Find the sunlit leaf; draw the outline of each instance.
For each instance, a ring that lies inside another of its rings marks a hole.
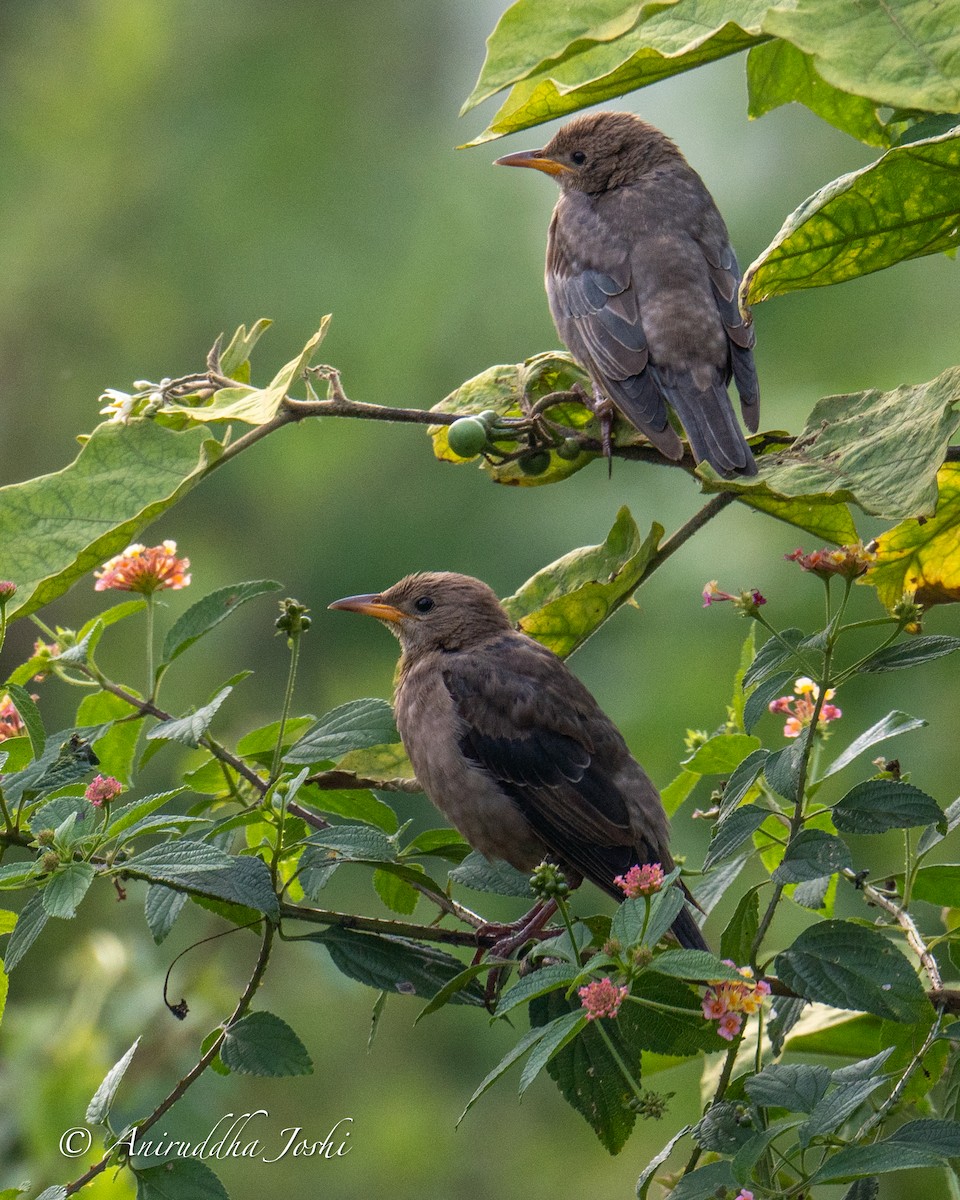
[[[524,631],[562,657],[570,655],[614,612],[631,597],[656,551],[663,528],[655,523],[644,540],[628,509],[623,507],[603,544],[574,550],[538,572],[513,595],[503,602],[508,614]]]
[[[835,179],[809,198],[789,216],[777,236],[745,272],[742,289],[748,303],[756,303],[791,291],[833,284],[878,271],[899,262],[955,248],[960,242],[960,129],[949,133],[891,148],[875,164]]]
[[[960,462],[943,464],[937,476],[938,496],[935,514],[921,522],[910,518],[877,537],[876,560],[861,581],[875,587],[882,603],[889,608],[896,604],[904,593],[913,593],[917,602],[926,607],[940,603],[960,601]]]

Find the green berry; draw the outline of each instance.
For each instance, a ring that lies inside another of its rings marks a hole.
[[[566,438],[556,449],[556,453],[559,458],[566,461],[574,461],[581,455],[581,448],[579,442],[574,438]]]
[[[488,435],[486,426],[479,420],[473,417],[465,417],[459,419],[450,425],[447,432],[448,447],[460,458],[471,458],[481,453],[487,443]]]
[[[522,472],[527,475],[532,476],[537,476],[543,474],[548,468],[550,464],[550,455],[549,451],[536,451],[527,455],[519,460],[519,465]]]
[[[488,428],[498,425],[500,422],[500,415],[496,410],[488,409],[479,413],[477,419],[481,422]]]

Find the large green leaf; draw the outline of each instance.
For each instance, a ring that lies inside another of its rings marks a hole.
[[[782,981],[800,996],[835,1007],[870,1013],[895,1022],[913,1023],[919,1020],[928,1003],[918,977],[909,962],[884,934],[843,921],[829,920],[815,924],[803,931],[790,948],[776,957],[776,970]]]
[[[960,111],[960,24],[955,4],[920,0],[857,0],[856,4],[838,6],[836,0],[797,0],[789,4],[779,4],[768,12],[763,23],[765,31],[787,40],[812,56],[818,73],[833,86],[891,107],[951,113]]]
[[[538,572],[503,603],[508,615],[525,632],[562,657],[567,657],[583,644],[609,616],[631,597],[656,551],[664,528],[655,523],[644,540],[628,509],[624,507],[619,510],[615,523],[603,543],[574,550]]]
[[[570,23],[562,23],[555,0],[523,0],[507,12],[489,42],[488,60],[465,109],[509,85],[511,93],[486,130],[469,144],[473,145],[568,114],[741,51],[766,39],[759,26],[769,0],[678,0],[674,3],[615,4],[569,7]],[[591,27],[592,9],[602,19]]]
[[[872,165],[834,180],[805,201],[787,219],[777,236],[745,272],[742,289],[749,304],[797,290],[828,285],[865,275],[906,260],[955,248],[960,242],[960,129],[891,149]]]
[[[789,449],[761,458],[758,478],[750,483],[720,479],[706,467],[699,467],[706,491],[735,491],[741,499],[760,508],[759,502],[785,497],[807,498],[828,495],[836,500],[853,502],[869,514],[898,519],[933,515],[938,499],[937,475],[949,443],[960,424],[960,367],[952,367],[927,383],[904,386],[885,393],[874,390],[819,399],[799,436]]]
[[[876,103],[860,95],[851,94],[827,83],[817,71],[813,58],[789,42],[777,39],[751,48],[747,61],[747,78],[749,93],[749,116],[755,119],[786,103],[799,102],[836,127],[870,145],[887,146],[890,140],[887,130],[878,117]]]
[[[828,1159],[812,1177],[814,1183],[838,1182],[901,1170],[908,1170],[945,1165],[948,1160],[960,1157],[960,1122],[945,1120],[924,1119],[910,1122],[897,1129],[890,1137],[871,1145],[859,1146],[847,1146]]]
[[[878,834],[894,829],[933,825],[944,825],[940,832],[945,832],[943,811],[934,799],[913,785],[899,781],[884,779],[871,779],[858,784],[847,793],[833,809],[832,815],[835,826],[843,832]]]
[[[16,581],[19,589],[7,617],[28,615],[59,596],[81,578],[132,541],[137,534],[197,484],[223,449],[204,427],[175,432],[148,420],[135,420],[126,425],[106,423],[97,427],[74,461],[59,472],[0,488],[0,577]]]
[[[159,1165],[136,1170],[137,1200],[229,1200],[228,1193],[217,1176],[203,1162],[172,1159]]]
[[[171,662],[199,639],[250,600],[260,595],[281,589],[282,584],[271,580],[258,580],[246,582],[220,589],[204,597],[189,608],[171,627],[164,641],[162,658],[165,663]]]
[[[338,760],[350,751],[399,742],[392,709],[387,701],[377,698],[365,698],[349,702],[325,714],[290,749],[284,756],[283,761],[288,763],[303,764]]]

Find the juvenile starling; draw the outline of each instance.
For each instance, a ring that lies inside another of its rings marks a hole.
[[[669,137],[631,113],[601,112],[581,116],[562,126],[545,148],[511,154],[496,160],[499,165],[533,167],[555,177],[562,191],[549,227],[546,264],[546,287],[550,309],[561,339],[592,378],[597,402],[609,401],[668,458],[680,459],[683,446],[668,419],[668,405],[681,421],[697,461],[706,460],[721,474],[755,475],[756,464],[735,417],[726,387],[734,377],[745,423],[755,433],[759,417],[759,391],[752,351],[756,335],[738,306],[739,269],[723,219],[705,185]]]
[[[382,593],[347,597],[328,607],[373,615],[399,638],[402,650],[395,692],[396,724],[418,779],[429,798],[478,852],[528,873],[549,854],[558,862],[574,887],[585,877],[620,901],[624,893],[613,880],[634,866],[657,862],[668,872],[674,865],[668,848],[669,826],[657,790],[630,753],[622,736],[586,688],[549,649],[514,629],[493,591],[480,580],[459,574],[432,572],[410,575]],[[686,905],[672,926],[681,946],[704,949],[707,945]]]

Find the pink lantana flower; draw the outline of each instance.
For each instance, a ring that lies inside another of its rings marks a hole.
[[[104,776],[97,774],[87,787],[83,795],[94,807],[101,807],[106,803],[110,802],[120,795],[123,790],[122,784],[115,778],[111,776]]]
[[[577,990],[583,1007],[586,1011],[588,1021],[604,1017],[616,1017],[622,1004],[628,993],[628,988],[624,986],[619,987],[612,982],[608,976],[599,981],[594,981]]]
[[[741,1014],[733,1012],[726,1012],[719,1020],[717,1026],[717,1032],[720,1037],[728,1041],[732,1041],[740,1032],[743,1022],[743,1018]]]
[[[819,693],[819,687],[808,677],[800,677],[795,682],[795,693],[774,699],[767,707],[770,712],[788,716],[783,731],[786,738],[795,738],[811,725]],[[818,728],[842,717],[842,710],[830,702],[836,694],[834,689],[828,689],[819,713]]]
[[[180,590],[190,584],[189,559],[176,556],[176,542],[167,540],[157,546],[149,548],[137,543],[128,546],[124,552],[108,560],[99,571],[94,572],[96,580],[95,590],[100,591],[112,589],[149,595],[164,589]]]
[[[635,865],[630,868],[625,875],[616,876],[614,881],[623,891],[627,898],[635,898],[652,895],[662,888],[664,880],[664,871],[659,863],[641,865]]]

